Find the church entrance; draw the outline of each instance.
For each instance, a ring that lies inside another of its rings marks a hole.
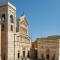
[[[34,54],[35,52],[35,58],[37,58],[37,50],[35,50]]]
[[[25,57],[25,51],[23,51],[23,57]]]
[[[46,53],[46,59],[49,60],[50,58],[50,52],[49,47],[46,51],[47,55]]]
[[[49,54],[47,54],[46,56],[46,60],[47,58],[49,60],[50,56],[49,58]]]

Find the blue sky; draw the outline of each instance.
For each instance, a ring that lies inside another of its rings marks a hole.
[[[16,15],[18,19],[19,15],[20,17],[23,12],[24,11],[27,18],[27,19],[29,26],[29,33],[32,39],[33,40],[34,40],[39,37],[44,37],[52,35],[60,35],[60,0],[9,0],[11,1],[15,4],[17,9],[16,14]]]

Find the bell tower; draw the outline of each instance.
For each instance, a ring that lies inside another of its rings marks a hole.
[[[10,3],[9,2],[5,2],[5,3],[0,4],[0,10],[1,24],[1,56],[2,60],[14,60],[14,42],[15,36],[14,36],[16,32],[16,7]]]

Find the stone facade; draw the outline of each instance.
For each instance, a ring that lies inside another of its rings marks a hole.
[[[16,32],[16,8],[16,7],[10,3],[9,2],[5,2],[7,3],[0,4],[0,15],[1,19],[0,30],[0,53],[1,59],[0,60],[16,60],[22,56],[23,57],[27,57],[28,51],[30,50],[31,44],[31,40],[28,34],[28,24],[25,16],[23,16],[19,17],[18,22],[18,27],[17,28],[18,28]]]
[[[16,7],[11,4],[8,2],[7,3],[1,4],[0,5],[0,10],[1,24],[1,59],[4,60],[14,60],[14,35],[16,31]]]
[[[29,37],[29,35],[28,35],[28,24],[25,16],[22,16],[18,18],[18,27],[17,27],[18,30],[16,34],[16,42],[15,43],[17,43],[16,47],[17,46],[17,49],[16,49],[16,55],[17,55],[16,58],[17,58],[18,54],[17,53],[19,52],[19,56],[21,59],[22,57],[27,57],[29,51],[30,51],[30,48],[31,48],[31,38]],[[17,46],[18,45],[18,46]]]
[[[59,60],[59,43],[60,39],[59,41],[60,37],[60,36],[50,36],[46,38],[37,38],[35,42],[34,41],[35,45],[34,43],[35,50],[37,50],[37,55],[38,59],[43,59],[41,58],[47,59],[51,59],[49,60],[54,59]]]

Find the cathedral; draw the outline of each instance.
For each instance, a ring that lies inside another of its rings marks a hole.
[[[25,15],[19,17],[16,23],[16,7],[12,4],[8,2],[7,2],[5,3],[0,4],[0,60],[17,60],[23,57],[27,57],[29,50],[30,52],[31,44],[31,38],[29,37],[28,30],[28,24],[27,19]],[[17,22],[17,26],[16,24]]]

